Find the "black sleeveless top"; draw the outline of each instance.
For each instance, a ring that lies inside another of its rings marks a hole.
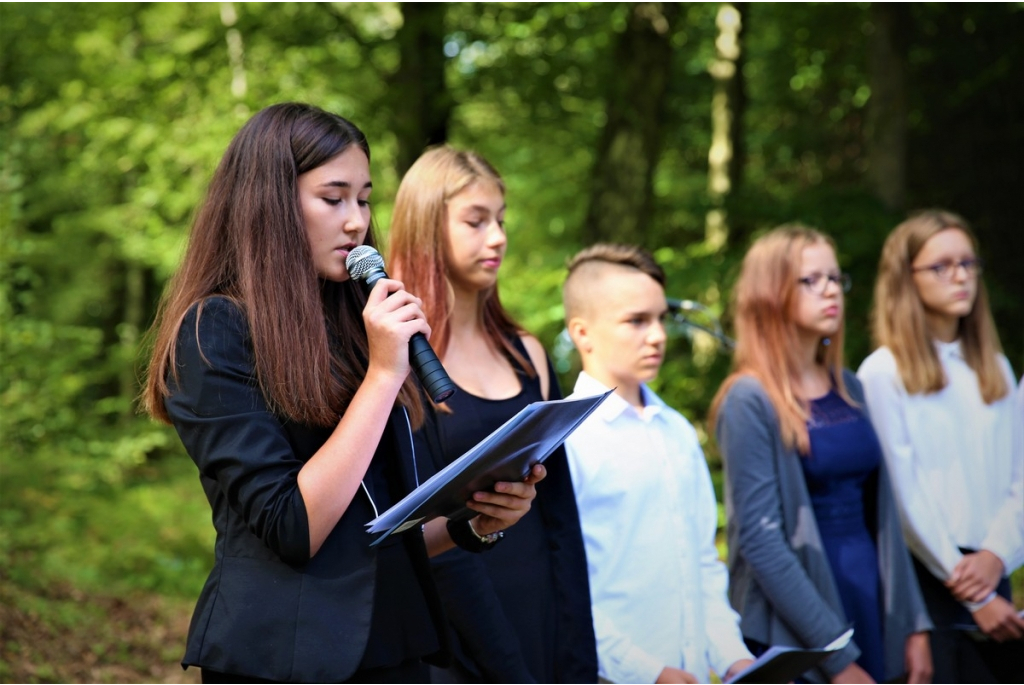
[[[530,511],[505,533],[505,539],[493,549],[480,556],[488,578],[484,579],[485,591],[498,595],[492,611],[482,612],[478,603],[475,611],[453,606],[460,601],[467,602],[472,593],[463,592],[454,585],[480,581],[451,574],[434,574],[442,586],[449,582],[452,588],[439,587],[455,634],[454,652],[464,666],[484,678],[510,682],[523,682],[522,664],[536,682],[597,682],[596,650],[590,608],[586,562],[575,499],[564,451],[561,447],[544,462],[549,474],[537,487],[537,496]],[[521,391],[512,398],[493,400],[477,397],[461,388],[446,402],[452,413],[437,413],[440,455],[436,457],[439,470],[456,459],[531,402],[543,400],[539,375],[530,376],[511,356],[507,356],[521,383]],[[521,661],[498,654],[499,650],[474,647],[482,634],[501,635],[502,629],[513,633],[506,642],[517,642]],[[562,398],[549,360],[550,399]],[[519,336],[510,341],[524,359],[531,359]],[[467,554],[455,549],[435,561],[443,567],[448,557]]]
[[[511,356],[506,357],[512,364],[521,385],[520,393],[510,398],[495,400],[474,396],[461,387],[445,404],[453,411],[449,414],[438,413],[439,431],[443,453],[443,465],[449,464],[485,438],[498,427],[530,403],[543,400],[539,375],[530,378]],[[529,360],[529,356],[521,340],[517,337],[512,343],[524,359]],[[561,395],[554,378],[551,379],[550,399],[560,399]]]

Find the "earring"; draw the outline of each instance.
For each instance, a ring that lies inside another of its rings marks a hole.
[[[821,342],[822,345],[827,347],[828,346],[829,346],[831,341],[829,337],[824,337]]]

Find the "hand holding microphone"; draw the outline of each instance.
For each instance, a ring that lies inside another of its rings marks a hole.
[[[435,403],[443,402],[455,392],[456,387],[450,379],[423,333],[415,333],[409,341],[409,361],[428,394]],[[368,293],[377,281],[387,277],[383,259],[376,249],[366,244],[353,249],[346,258],[346,267],[351,278],[363,282]]]

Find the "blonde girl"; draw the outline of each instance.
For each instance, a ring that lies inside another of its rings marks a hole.
[[[458,389],[422,432],[436,443],[439,469],[460,456],[529,403],[562,397],[550,363],[539,341],[524,331],[502,307],[498,294],[498,277],[507,247],[505,228],[505,186],[497,170],[479,155],[445,146],[429,150],[412,165],[399,187],[390,231],[391,263],[394,274],[421,297],[435,350]],[[597,667],[585,554],[573,490],[564,450],[560,449],[545,461],[549,473],[544,485],[538,484],[536,507],[489,554],[476,558],[456,550],[433,560],[436,578],[452,624],[456,661],[452,669],[434,676],[448,679],[499,682],[596,682]]]

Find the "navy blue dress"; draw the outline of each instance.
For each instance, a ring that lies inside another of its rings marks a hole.
[[[810,402],[811,418],[808,423],[811,454],[801,461],[817,523],[846,616],[854,628],[853,640],[862,651],[857,663],[879,683],[884,675],[883,609],[873,505],[878,470],[882,457],[880,445],[869,419],[858,409],[849,405],[833,390],[828,395]]]

